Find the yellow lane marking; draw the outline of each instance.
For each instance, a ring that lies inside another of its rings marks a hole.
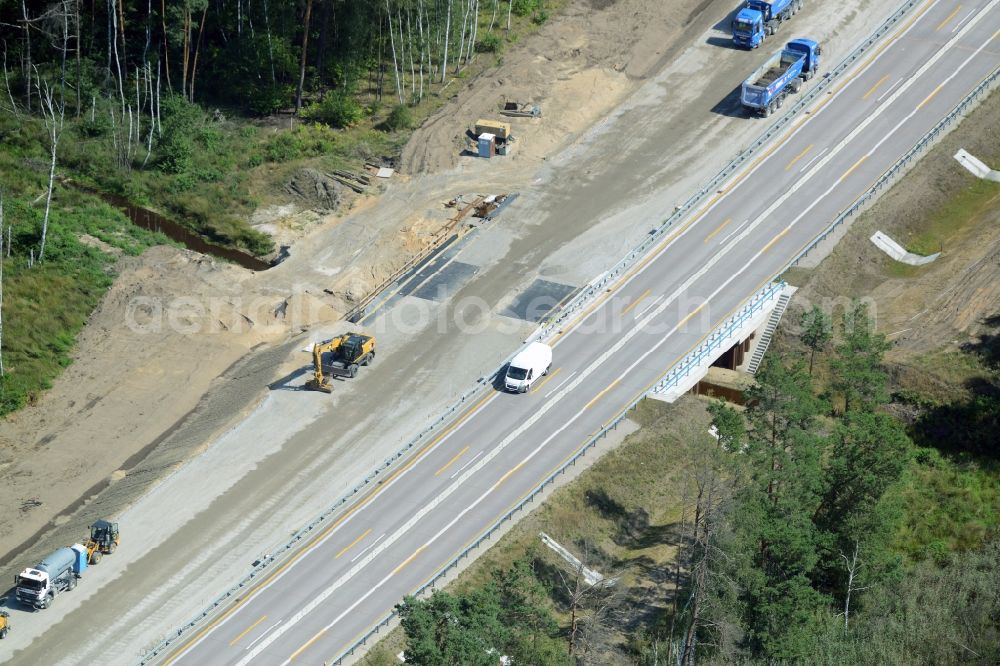
[[[864,94],[862,99],[867,99],[888,79],[890,75],[885,75],[876,83]]]
[[[338,559],[347,552],[359,542],[369,535],[372,531],[372,529],[369,529],[359,536],[347,546],[337,553],[334,559]]]
[[[163,662],[163,666],[167,666],[177,660],[178,657],[251,599],[304,555],[309,552],[331,532],[351,516],[366,506],[389,485],[391,481],[418,462],[434,446],[462,423],[488,401],[495,397],[498,393],[492,392],[470,408],[458,419],[429,443],[404,465],[361,499],[325,530],[315,536],[309,544],[296,553],[244,597],[194,636]]]
[[[405,567],[411,563],[427,546],[421,546],[414,551],[414,553],[405,560],[393,570],[390,576],[394,576]]]
[[[633,309],[635,307],[643,300],[649,296],[651,292],[651,289],[648,289],[634,301],[625,308],[622,313],[623,316]]]
[[[804,150],[791,160],[785,168],[785,171],[788,171],[803,157],[814,147],[814,144],[809,144]]]
[[[323,537],[349,516],[364,506],[388,484],[382,483],[324,532],[316,536],[310,544],[296,554],[257,587],[197,634],[164,661],[163,666],[168,666],[190,647],[254,596],[265,586],[311,549]],[[619,285],[656,256],[674,237],[707,212],[708,208],[745,178],[762,161],[786,142],[792,133],[808,119],[802,117],[780,140],[752,163],[747,170],[737,175],[732,181],[709,200],[690,222],[666,239],[637,266],[619,281]],[[840,90],[866,69],[875,58],[891,45],[931,7],[933,0],[927,0],[920,9],[851,74],[813,109],[808,113],[814,115]],[[492,392],[470,409],[448,429],[421,451],[406,466],[411,466],[442,438],[456,427],[484,403],[497,395]],[[597,299],[553,338],[553,342],[559,339],[582,319],[602,304],[610,292],[606,292],[605,297]],[[1000,36],[1000,30],[993,37]]]
[[[934,0],[926,0],[924,5],[904,24],[851,73],[848,75],[813,108],[807,112],[807,116],[799,119],[789,130],[761,155],[706,202],[693,218],[647,254],[646,258],[620,278],[616,285],[622,285],[633,275],[655,257],[677,236],[707,212],[714,203],[727,193],[731,191],[764,160],[786,143],[799,127],[811,117],[816,115],[836,94],[858,76],[866,71],[868,67],[878,56],[896,41],[932,6]],[[552,338],[553,344],[589,314],[602,305],[611,292],[609,291],[600,297],[564,327]]]
[[[584,408],[584,410],[590,409],[595,403],[618,384],[620,380],[616,380],[613,382],[594,397]]]
[[[707,243],[713,238],[721,232],[732,220],[732,218],[728,218],[705,238],[703,242]]]
[[[902,26],[895,32],[893,36],[878,47],[853,73],[849,75],[824,98],[812,112],[813,116],[824,106],[841,90],[855,78],[866,70],[869,65],[885,50],[901,37],[923,14],[927,12],[934,3],[933,0],[927,0],[923,6]]]
[[[678,324],[677,328],[678,330],[684,326],[684,325],[700,311],[705,307],[705,303],[703,303],[689,314]]]
[[[289,661],[293,661],[303,652],[323,635],[327,632],[327,628],[322,629],[307,642],[299,648],[289,657]]]
[[[866,155],[861,158],[844,173],[841,177],[838,182],[842,181],[848,177],[852,173],[867,159],[868,155]]]
[[[787,234],[791,227],[787,227],[776,235],[761,251],[762,254],[767,252],[772,246],[786,234]]]
[[[927,104],[935,97],[942,88],[944,84],[942,83],[937,86],[917,107],[918,110],[923,108]]]
[[[491,490],[495,490],[507,480],[511,476],[519,470],[526,463],[521,462],[506,473],[496,482]]]
[[[532,394],[537,392],[561,370],[561,367],[553,371],[538,384],[531,392]]]
[[[456,461],[469,450],[470,446],[466,446],[454,456],[448,462],[435,472],[435,476],[439,475],[447,469]]]
[[[242,632],[234,639],[229,643],[230,647],[234,645],[267,618],[267,615],[263,615],[255,622]]]
[[[958,4],[952,13],[950,14],[936,27],[935,31],[939,31],[949,23],[959,12],[962,8],[962,4]]]

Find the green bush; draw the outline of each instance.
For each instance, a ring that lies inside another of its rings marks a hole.
[[[540,4],[539,0],[511,0],[512,6],[512,12],[519,17],[527,16],[539,8]]]
[[[532,16],[532,22],[538,25],[542,25],[548,20],[549,16],[548,12],[544,9],[540,9],[539,11]]]
[[[273,136],[264,149],[264,156],[267,161],[274,162],[285,162],[304,157],[318,156],[330,152],[333,148],[335,137],[334,131],[325,125],[315,124],[303,124],[297,126],[294,130],[281,132]]]
[[[274,85],[263,87],[256,87],[249,91],[243,99],[249,99],[249,109],[254,113],[261,116],[271,115],[289,104],[292,98],[291,88],[287,86]]]
[[[414,119],[411,110],[405,105],[400,104],[393,108],[386,121],[386,126],[393,131],[412,128],[414,124]]]
[[[362,119],[364,113],[362,108],[352,96],[338,91],[325,94],[321,100],[310,105],[301,112],[303,117],[335,127],[342,128],[350,127]]]
[[[492,33],[488,33],[476,42],[475,47],[476,52],[483,53],[501,53],[503,46],[503,40],[499,35]]]

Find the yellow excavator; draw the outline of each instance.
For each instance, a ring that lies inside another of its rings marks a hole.
[[[359,367],[369,365],[375,357],[375,338],[357,333],[348,333],[324,342],[314,344],[313,351],[314,376],[304,384],[307,389],[331,393],[333,389],[329,378],[335,376],[353,378],[357,375]],[[331,354],[330,362],[323,364],[323,354]]]
[[[103,520],[98,520],[91,527],[90,537],[84,544],[87,550],[88,564],[95,565],[102,559],[103,555],[114,553],[120,542],[120,537],[118,524]]]
[[[0,609],[0,639],[6,638],[7,634],[9,633],[10,629],[9,612]]]

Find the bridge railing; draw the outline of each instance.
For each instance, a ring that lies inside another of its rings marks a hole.
[[[848,209],[844,211],[819,236],[794,258],[764,287],[704,339],[701,345],[674,365],[650,391],[664,391],[676,385],[714,351],[741,325],[751,318],[783,289],[785,284],[781,276],[823,241],[838,227],[860,211],[901,173],[953,123],[986,95],[1000,78],[1000,68],[989,76],[966,97],[959,105],[931,130]],[[642,396],[624,409],[621,413],[605,426],[560,468],[545,479],[526,497],[481,534],[476,540],[439,570],[430,581],[413,593],[418,596],[432,589],[456,567],[487,541],[510,520],[524,510],[562,474],[576,463],[612,431],[645,396]],[[330,664],[340,664],[394,623],[397,614],[393,612],[383,618],[352,646]]]
[[[565,324],[570,316],[579,311],[653,249],[669,229],[689,213],[793,121],[810,104],[830,87],[840,75],[854,65],[880,39],[910,12],[919,0],[907,0],[863,42],[770,126],[750,145],[714,176],[694,195],[665,220],[638,246],[569,301],[551,321],[545,322],[533,337],[541,339]],[[485,391],[501,368],[503,364],[491,375],[482,377],[475,387],[466,392],[429,425],[383,462],[364,479],[310,523],[293,534],[289,541],[255,561],[253,570],[192,618],[140,654],[139,666],[153,663],[209,618],[237,601],[274,564],[286,557],[360,494],[374,487],[390,468],[404,458]],[[430,587],[483,542],[491,537],[502,524],[529,504],[558,477],[618,425],[638,402],[640,398],[606,426],[558,471],[554,473],[472,545],[445,567],[419,593]],[[977,100],[988,90],[1000,72],[996,71],[941,123],[909,153],[872,188],[875,192],[879,191],[951,122],[968,108],[970,100]],[[689,373],[707,352],[704,348],[713,339],[714,331],[696,350],[676,364],[657,385],[661,391],[683,378],[678,369],[685,367]],[[843,214],[781,272],[794,265],[847,218],[872,198],[873,193],[866,193],[854,206]],[[332,664],[339,664],[393,621],[395,613],[384,618]],[[736,317],[755,303],[762,305],[765,292],[771,298],[778,283],[771,283],[742,306]]]

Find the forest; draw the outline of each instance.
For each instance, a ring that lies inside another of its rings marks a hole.
[[[101,195],[112,195],[161,214],[216,244],[270,259],[277,249],[271,237],[249,225],[250,216],[268,197],[280,196],[289,172],[295,168],[358,169],[367,161],[394,163],[414,128],[460,88],[450,83],[501,63],[503,48],[544,23],[561,4],[556,0],[152,0],[4,0],[0,2],[0,44],[3,72],[0,88],[0,227],[3,231],[6,330],[0,332],[0,416],[16,410],[37,397],[69,362],[75,336],[113,279],[115,262],[110,255],[79,241],[85,234],[125,254],[137,254],[150,245],[171,242],[165,237],[134,226]]]
[[[866,306],[858,303],[837,322],[817,307],[803,313],[797,342],[767,356],[740,410],[718,400],[708,405],[716,446],[692,441],[670,451],[669,468],[679,469],[681,504],[679,520],[656,529],[615,507],[626,544],[645,540],[644,531],[677,546],[676,555],[662,568],[640,559],[636,580],[671,580],[666,598],[650,602],[662,609],[641,623],[629,611],[640,604],[642,585],[623,592],[584,584],[570,571],[558,571],[534,547],[472,582],[399,604],[408,664],[494,664],[497,652],[511,657],[514,663],[579,664],[615,663],[654,666],[661,664],[996,664],[1000,658],[1000,592],[995,437],[1000,409],[996,336],[990,335],[968,350],[995,388],[988,396],[927,411],[909,427],[890,411],[902,396],[893,396],[883,357],[890,344],[875,329]],[[626,565],[591,548],[589,560],[623,576]],[[392,662],[385,652],[374,651],[366,663],[381,666]],[[604,494],[603,505],[614,508],[616,501]]]

